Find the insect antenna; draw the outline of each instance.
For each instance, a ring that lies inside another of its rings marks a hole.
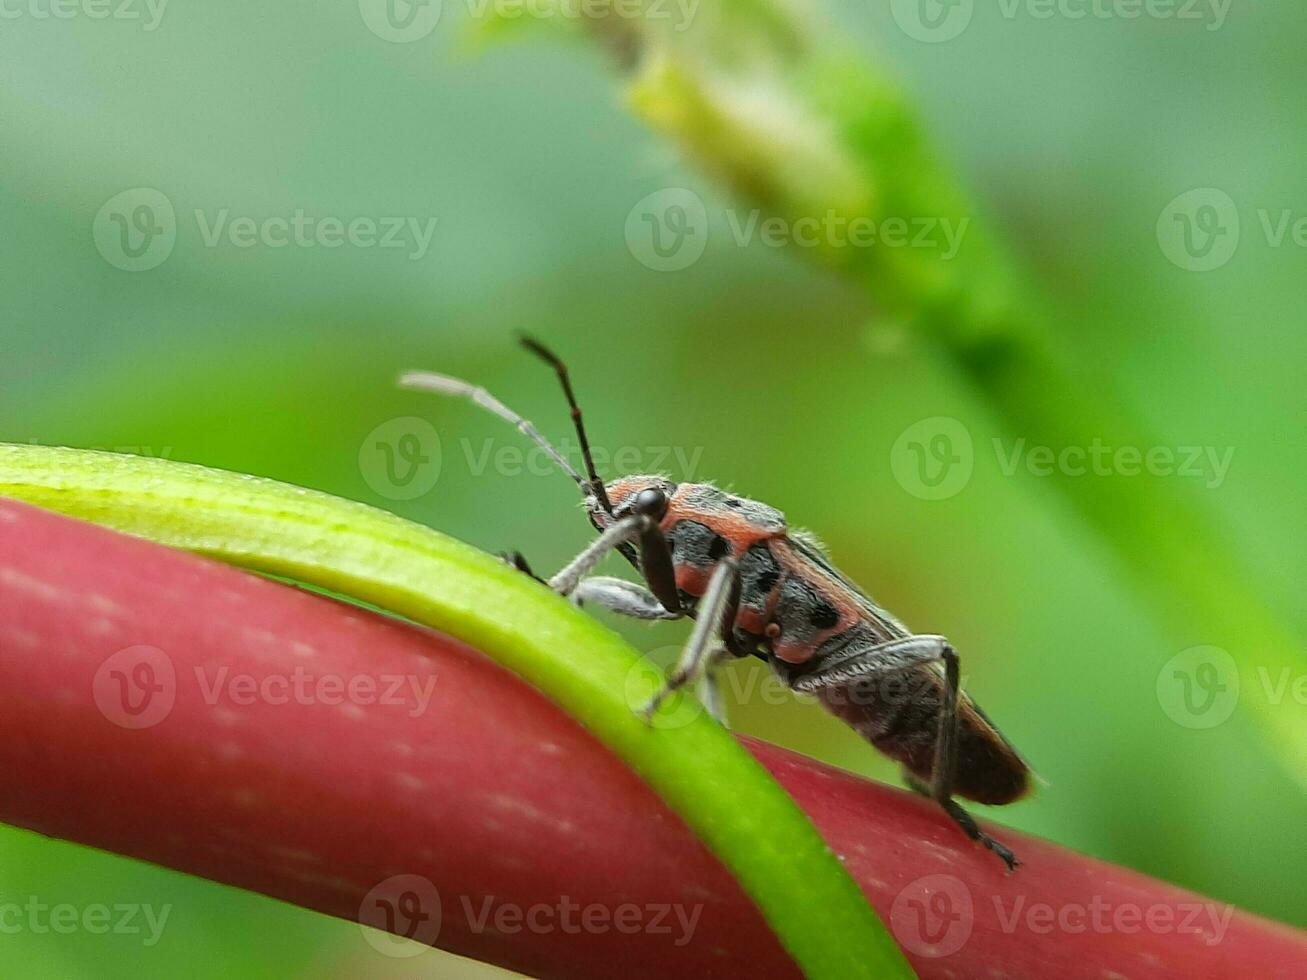
[[[448,396],[463,397],[507,421],[543,449],[564,472],[569,476],[589,495],[590,491],[587,482],[557,449],[542,436],[530,422],[498,400],[484,388],[454,377],[426,371],[407,371],[398,378],[398,386],[409,389],[429,391]],[[607,509],[607,497],[602,500]]]
[[[526,335],[519,335],[519,341],[524,347],[553,367],[561,383],[570,408],[572,418],[578,437],[592,492],[604,509],[611,515],[612,509],[604,484],[597,474],[585,428],[582,419],[582,413],[574,394],[566,366],[562,360],[542,343]]]

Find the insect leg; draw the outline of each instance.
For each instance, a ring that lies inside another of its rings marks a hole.
[[[699,689],[700,700],[710,715],[724,727],[729,727],[729,722],[717,677],[718,669],[722,661],[729,655],[729,651],[719,649],[714,652],[705,668]]]
[[[649,518],[637,515],[624,518],[610,525],[575,558],[548,581],[550,588],[563,595],[570,595],[581,581],[599,562],[607,553],[624,545],[646,532],[646,525],[653,523]]]
[[[593,603],[616,613],[638,619],[649,620],[678,619],[685,613],[668,611],[653,593],[639,585],[622,579],[604,576],[591,576],[581,580],[572,593],[572,599],[578,605]]]
[[[539,582],[544,582],[533,571],[525,556],[520,551],[514,550],[507,552],[502,552],[498,555],[504,562]]]
[[[738,561],[730,557],[721,559],[714,571],[698,610],[694,628],[681,654],[676,667],[666,680],[664,685],[639,713],[648,721],[667,697],[680,688],[704,675],[722,649],[720,645],[722,637],[732,624],[731,600],[738,597]]]
[[[609,551],[626,549],[634,539],[639,543],[639,567],[652,593],[667,612],[676,615],[685,613],[677,590],[670,548],[657,522],[645,515],[632,515],[623,518],[611,525],[571,562],[549,580],[549,586],[562,595],[570,595],[587,575]]]
[[[931,786],[923,782],[905,768],[902,773],[905,784],[915,792],[936,801],[971,840],[980,842],[988,849],[994,852],[1007,866],[1010,872],[1021,864],[1009,848],[985,834],[979,828],[973,817],[960,805],[950,797],[940,800]]]
[[[979,842],[1002,859],[1011,872],[1019,863],[1011,850],[982,831],[968,812],[951,797],[956,772],[959,731],[958,709],[960,682],[960,661],[952,646],[942,636],[924,635],[906,637],[857,651],[856,655],[842,657],[796,679],[792,685],[796,690],[809,691],[822,687],[844,684],[861,677],[880,676],[938,661],[944,664],[943,702],[940,706],[930,786],[926,787],[914,778],[909,784],[934,800],[971,839]]]

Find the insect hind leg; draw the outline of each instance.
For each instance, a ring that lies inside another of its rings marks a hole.
[[[902,778],[908,787],[921,795],[933,800],[941,806],[948,815],[971,840],[978,842],[997,855],[1005,864],[1010,872],[1022,864],[1010,849],[981,830],[972,815],[950,796],[939,799],[929,785],[919,779],[905,767],[902,771]]]
[[[969,838],[980,843],[999,857],[1010,872],[1020,864],[1011,850],[982,831],[968,812],[953,799],[953,786],[957,769],[959,725],[960,661],[955,651],[943,636],[913,635],[867,647],[806,672],[790,681],[796,690],[808,691],[848,684],[860,678],[881,677],[937,662],[944,664],[943,700],[940,706],[929,786],[911,775],[908,784],[937,803]]]

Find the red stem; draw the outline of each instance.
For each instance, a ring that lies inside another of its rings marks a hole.
[[[730,876],[632,772],[550,703],[486,658],[446,637],[182,553],[16,503],[0,504],[0,820],[252,890],[340,917],[393,924],[443,948],[543,977],[794,977],[796,970]],[[1307,935],[1226,906],[1011,831],[1003,831],[1026,865],[1007,877],[992,856],[973,848],[929,803],[760,742],[744,740],[808,812],[893,930],[922,978],[1286,978],[1307,975]]]

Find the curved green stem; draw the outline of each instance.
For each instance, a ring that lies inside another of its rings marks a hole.
[[[67,449],[0,444],[0,494],[249,568],[295,578],[378,606],[471,643],[552,699],[641,775],[735,875],[804,972],[811,977],[912,977],[908,964],[857,887],[793,801],[724,730],[700,712],[682,712],[673,726],[645,725],[631,707],[653,692],[661,677],[612,632],[538,584],[471,546],[371,507],[269,480],[161,460]],[[688,707],[679,697],[663,714]]]

